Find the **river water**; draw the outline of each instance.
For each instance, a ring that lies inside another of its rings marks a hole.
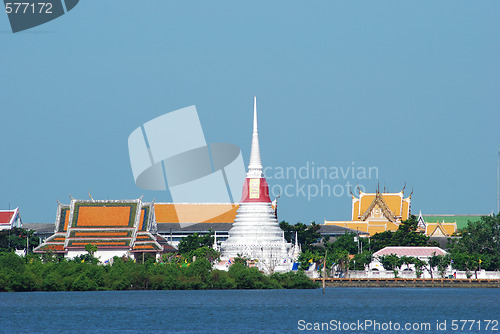
[[[0,293],[0,333],[228,333],[311,333],[315,332],[350,333],[500,333],[500,289],[350,288],[327,288],[324,296],[321,290],[235,290],[213,291],[141,291]],[[470,320],[467,324],[459,320]]]

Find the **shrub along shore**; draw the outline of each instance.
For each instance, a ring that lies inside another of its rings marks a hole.
[[[14,252],[0,253],[0,291],[4,292],[25,291],[94,291],[117,290],[189,290],[222,289],[309,289],[318,287],[319,283],[311,281],[303,272],[276,273],[269,275],[262,274],[257,268],[249,267],[242,263],[236,263],[231,266],[228,271],[213,270],[210,262],[205,257],[188,264],[168,263],[157,262],[153,259],[149,259],[142,264],[129,259],[115,258],[112,265],[103,265],[91,260],[87,261],[83,258],[69,260],[53,257],[46,259],[41,259],[35,255],[29,255],[25,258],[17,256]]]

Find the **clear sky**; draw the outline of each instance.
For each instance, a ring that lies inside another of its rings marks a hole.
[[[134,183],[126,144],[129,134],[143,123],[177,108],[196,105],[207,142],[227,142],[240,146],[246,164],[250,153],[253,96],[257,94],[262,162],[267,169],[270,186],[289,186],[280,199],[279,217],[292,223],[351,219],[351,199],[345,185],[358,183],[371,193],[378,183],[390,191],[400,191],[406,182],[406,195],[413,189],[412,211],[425,213],[486,214],[496,210],[496,173],[500,134],[500,1],[258,1],[82,0],[73,10],[58,19],[28,31],[12,34],[6,13],[0,12],[0,150],[0,208],[20,207],[23,223],[53,223],[58,200],[68,204],[70,195],[84,200],[90,190],[94,199],[131,199],[144,195],[144,200],[170,201],[170,193],[140,190]],[[312,178],[312,165],[339,173]],[[277,174],[281,169],[301,169],[304,177]],[[372,167],[372,177],[357,172]],[[346,171],[354,166],[356,170],[354,177]],[[313,194],[323,186],[323,194]],[[310,176],[304,174],[308,165]]]

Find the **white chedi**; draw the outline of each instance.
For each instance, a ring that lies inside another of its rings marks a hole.
[[[228,232],[229,238],[221,244],[222,257],[227,259],[240,256],[251,260],[255,260],[258,267],[265,272],[288,271],[292,268],[296,247],[286,242],[283,231],[279,226],[275,211],[270,200],[268,186],[262,172],[263,168],[261,162],[257,126],[256,100],[254,100],[254,118],[251,153],[247,176],[244,185],[242,198],[233,226]]]

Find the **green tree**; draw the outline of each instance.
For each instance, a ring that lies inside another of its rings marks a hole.
[[[214,242],[213,232],[209,232],[211,233],[201,235],[197,233],[195,233],[184,238],[180,242],[178,248],[180,254],[188,253],[194,251],[199,248],[206,246],[211,248]]]
[[[455,239],[449,245],[449,251],[453,260],[453,267],[459,270],[472,270],[477,271],[479,268],[479,260],[481,260],[481,268],[491,271],[500,270],[500,213],[495,216],[482,216],[480,221],[473,222],[469,222],[467,226],[459,231],[461,238]],[[477,267],[474,263],[477,262]]]
[[[394,277],[397,278],[398,276],[398,269],[401,265],[401,262],[399,257],[395,254],[391,254],[387,255],[379,256],[378,258],[385,270],[392,270],[394,274]]]
[[[16,227],[14,228],[0,231],[0,252],[8,252],[18,250],[26,249],[27,243],[28,243],[29,249],[31,251],[39,245],[39,239],[34,236],[34,231]],[[28,237],[28,242],[27,241]]]
[[[357,234],[353,233],[346,233],[346,234],[336,237],[334,241],[325,243],[325,247],[327,248],[329,252],[334,252],[338,251],[345,250],[350,254],[354,254],[358,253],[358,246],[356,242],[354,241]]]
[[[407,267],[407,269],[409,269],[411,264],[415,264],[415,262],[416,258],[411,256],[403,256],[401,257],[400,258],[400,262],[401,266],[406,265]]]
[[[404,221],[399,225],[398,230],[394,232],[388,231],[378,233],[371,237],[371,249],[375,252],[385,247],[390,246],[427,246],[430,238],[421,233],[417,232],[418,220],[413,214],[408,220]]]
[[[285,239],[289,242],[294,242],[296,231],[298,238],[298,242],[301,246],[303,251],[307,250],[311,250],[315,247],[312,245],[320,240],[321,234],[317,232],[320,228],[320,225],[316,224],[314,221],[309,225],[304,224],[299,222],[294,225],[291,225],[285,221],[280,221],[280,227],[285,233]]]
[[[451,258],[449,254],[447,254],[443,256],[438,256],[438,258],[439,260],[437,265],[441,278],[445,278],[445,274],[451,262]]]
[[[431,276],[432,279],[433,277],[433,269],[439,265],[441,261],[440,256],[435,254],[435,251],[433,254],[428,260],[427,270],[428,270]]]
[[[373,258],[373,257],[372,253],[366,250],[361,253],[353,255],[355,256],[350,260],[350,264],[349,268],[353,270],[365,270],[365,269],[371,262]]]
[[[421,277],[423,273],[423,269],[425,268],[426,264],[424,261],[418,258],[414,258],[414,263],[416,277],[419,278]]]
[[[196,257],[196,259],[205,259],[209,261],[211,263],[217,262],[220,258],[221,254],[217,251],[211,247],[207,246],[203,246],[189,253],[189,254],[192,258],[192,256]]]
[[[236,284],[235,280],[231,277],[230,276],[228,272],[219,270],[212,270],[210,274],[209,280],[210,288],[213,289],[232,289],[236,288]]]
[[[89,256],[94,257],[94,255],[97,251],[98,249],[97,245],[95,245],[90,243],[85,245],[85,249],[89,255]]]

